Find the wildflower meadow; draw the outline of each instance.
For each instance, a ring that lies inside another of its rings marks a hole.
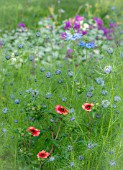
[[[104,1],[98,0],[89,1],[57,0],[35,1],[31,0],[19,1],[14,0],[10,1],[4,1],[0,0],[1,11],[0,26],[0,106],[0,133],[0,169],[3,170],[123,170],[123,70],[123,10],[123,4],[122,0],[117,1],[113,0]]]

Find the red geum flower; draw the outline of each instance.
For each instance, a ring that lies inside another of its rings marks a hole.
[[[33,128],[35,127],[30,127],[29,126],[28,131],[32,133],[32,136],[39,136],[40,134],[40,130]]]
[[[91,103],[84,103],[82,106],[83,109],[89,112],[90,112],[92,108],[94,105],[93,103],[89,104]]]
[[[59,105],[56,105],[56,112],[60,114],[67,115],[68,114],[68,110],[64,107]]]
[[[41,151],[37,154],[38,159],[39,158],[41,158],[45,159],[49,157],[50,153],[47,152],[43,150]]]

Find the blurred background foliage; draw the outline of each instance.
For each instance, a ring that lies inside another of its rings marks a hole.
[[[76,14],[83,15],[90,18],[94,16],[96,16],[102,18],[105,22],[105,19],[111,19],[116,20],[119,24],[122,22],[123,10],[123,1],[121,0],[69,0],[20,0],[0,0],[0,29],[5,30],[5,29],[10,30],[16,28],[19,22],[24,22],[28,28],[34,29],[37,28],[39,20],[44,17],[50,16],[54,17],[53,19],[57,20],[59,24],[62,20],[74,17]],[[112,15],[112,12],[117,13],[118,20],[117,21],[116,15]]]

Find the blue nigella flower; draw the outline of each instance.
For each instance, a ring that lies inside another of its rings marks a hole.
[[[8,112],[8,108],[3,108],[2,112],[5,114]]]
[[[48,72],[46,74],[47,79],[48,77],[49,79],[52,75],[52,73]]]
[[[82,34],[78,33],[71,34],[70,32],[66,32],[66,40],[72,40],[72,41],[82,38]]]
[[[10,56],[7,56],[5,57],[7,61],[8,60],[10,59]]]
[[[15,99],[15,103],[18,104],[20,103],[19,99]]]
[[[61,70],[57,70],[55,71],[56,75],[57,75],[61,74]]]
[[[74,167],[74,162],[70,162],[70,166],[73,167]]]
[[[84,157],[80,155],[78,158],[80,161],[84,159]]]
[[[90,49],[95,47],[95,46],[94,42],[92,42],[86,43],[81,41],[79,44],[79,46]]]
[[[70,145],[66,148],[68,148],[68,151],[72,151],[73,147]]]
[[[37,32],[36,35],[38,37],[40,37],[40,32]]]

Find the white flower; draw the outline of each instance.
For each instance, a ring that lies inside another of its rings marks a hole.
[[[104,71],[107,75],[108,74],[112,72],[112,66],[106,66],[104,67]]]

